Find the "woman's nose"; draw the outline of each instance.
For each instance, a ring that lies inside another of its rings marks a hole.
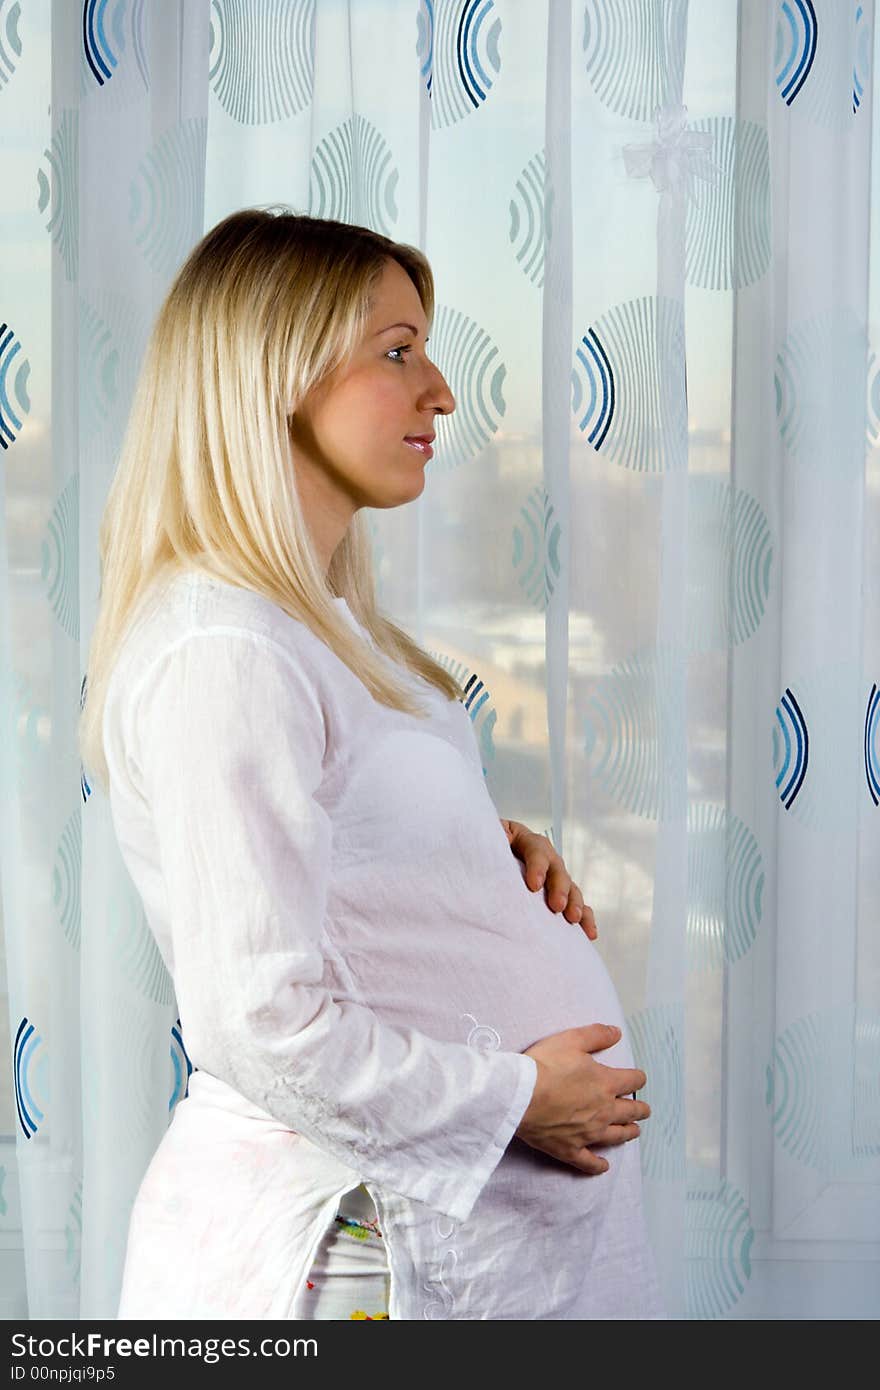
[[[436,370],[434,379],[425,394],[423,401],[438,413],[445,414],[451,414],[456,407],[456,400],[445,379],[440,372]]]

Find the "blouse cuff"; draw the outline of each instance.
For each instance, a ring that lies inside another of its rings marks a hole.
[[[475,1163],[464,1172],[460,1171],[438,1179],[436,1174],[426,1175],[424,1196],[413,1190],[411,1195],[440,1213],[458,1221],[466,1220],[514,1135],[533,1096],[538,1074],[537,1063],[534,1058],[523,1053],[508,1053],[516,1064],[518,1072],[512,1101],[489,1144]]]

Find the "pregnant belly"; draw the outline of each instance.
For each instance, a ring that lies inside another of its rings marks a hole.
[[[595,1023],[617,1024],[622,1030],[622,1040],[596,1057],[610,1065],[631,1066],[632,1057],[618,995],[598,950],[581,928],[548,908],[543,891],[531,893],[519,872],[493,884],[493,895],[488,904],[468,910],[459,903],[421,901],[420,910],[389,900],[378,933],[373,912],[369,923],[358,919],[355,895],[349,895],[331,930],[353,996],[370,1005],[384,1021],[417,1029],[443,1040],[463,1042],[480,1049],[522,1051],[538,1040],[565,1029]]]
[[[401,728],[397,713],[364,708],[364,720],[371,731],[355,771],[348,771],[344,795],[334,809],[333,858],[325,921],[329,946],[328,985],[373,1008],[384,1021],[413,1027],[445,1041],[467,1042],[476,1047],[521,1051],[542,1038],[567,1028],[602,1022],[624,1025],[618,996],[597,949],[581,929],[548,908],[543,890],[533,893],[524,882],[524,867],[511,850],[477,761],[472,729],[463,706],[450,706],[423,730]],[[627,1066],[625,1038],[602,1058]]]

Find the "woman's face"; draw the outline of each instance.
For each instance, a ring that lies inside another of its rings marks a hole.
[[[290,430],[297,484],[303,508],[327,565],[353,514],[361,507],[392,508],[418,498],[425,486],[425,467],[430,456],[404,441],[409,437],[434,433],[436,415],[452,413],[456,402],[444,378],[425,352],[427,323],[417,289],[398,262],[388,259],[374,295],[374,305],[366,334],[350,362],[315,388],[291,419]]]

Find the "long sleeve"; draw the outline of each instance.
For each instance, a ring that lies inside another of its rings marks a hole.
[[[188,1049],[195,1065],[225,1082],[284,1124],[376,1183],[458,1220],[465,1219],[510,1141],[530,1101],[538,1071],[533,1058],[512,1051],[487,1053],[383,1022],[368,1006],[335,996],[327,986],[323,944],[331,857],[332,824],[317,795],[322,779],[327,725],[318,696],[293,651],[255,631],[217,627],[191,631],[155,659],[129,696],[131,742],[157,838],[171,934],[174,982]],[[389,844],[387,869],[394,874],[394,845]]]

